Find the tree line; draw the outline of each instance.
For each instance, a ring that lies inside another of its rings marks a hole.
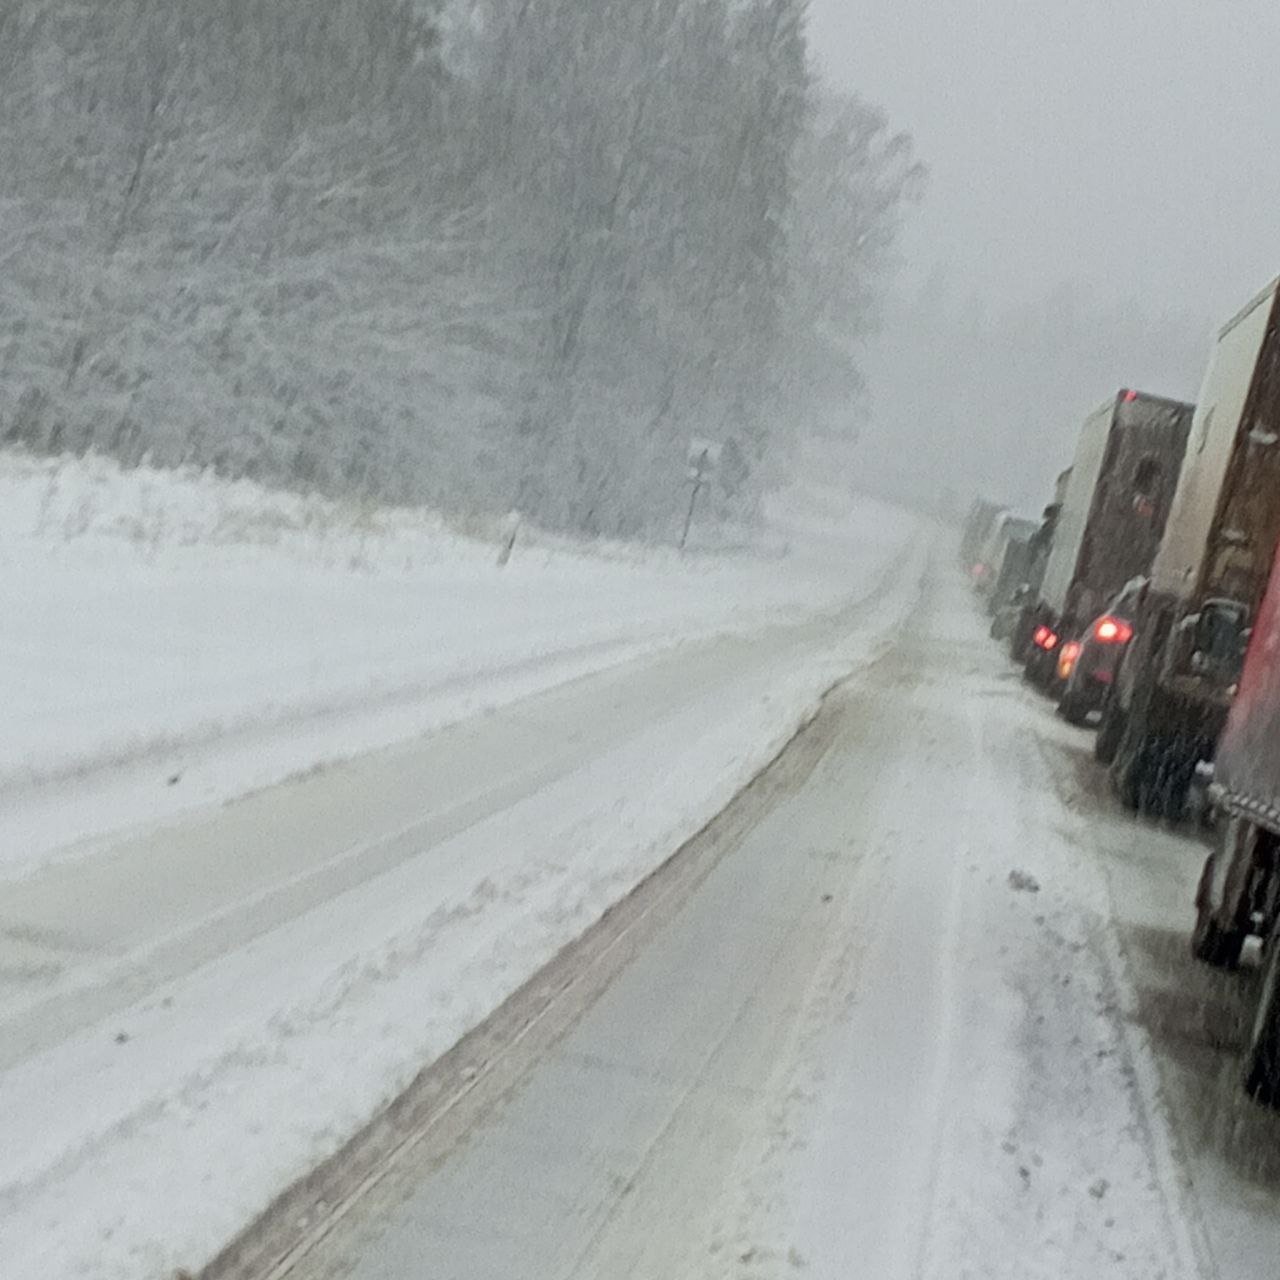
[[[827,95],[811,71],[802,0],[50,0],[0,0],[0,441],[44,452],[101,450],[129,464],[188,465],[336,495],[478,513],[518,510],[546,524],[589,534],[665,536],[678,516],[687,442],[694,435],[722,445],[716,497],[722,511],[745,513],[785,471],[805,431],[845,432],[856,419],[862,390],[856,346],[871,324],[900,218],[922,182],[909,140],[862,100]]]

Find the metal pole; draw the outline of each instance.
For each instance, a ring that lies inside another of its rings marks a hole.
[[[700,479],[693,484],[690,502],[679,546],[681,551],[685,550],[691,527],[698,495],[703,486]]]
[[[685,550],[693,519],[697,500],[700,492],[705,485],[705,475],[709,457],[709,450],[704,448],[698,458],[692,478],[693,484],[689,506],[679,546],[681,552]]]

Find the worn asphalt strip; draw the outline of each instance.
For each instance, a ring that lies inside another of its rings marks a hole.
[[[723,811],[448,1052],[421,1072],[414,1082],[359,1133],[311,1173],[282,1193],[255,1222],[196,1274],[199,1280],[282,1280],[402,1161],[430,1137],[436,1141],[436,1161],[443,1160],[476,1122],[516,1087],[534,1061],[572,1027],[670,913],[781,797],[803,783],[831,745],[838,719],[828,701],[835,690],[873,670],[879,659],[826,689],[818,706],[776,756]]]

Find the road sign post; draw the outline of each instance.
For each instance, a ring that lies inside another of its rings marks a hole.
[[[681,552],[685,550],[695,514],[698,497],[707,486],[720,458],[721,446],[711,441],[696,438],[690,442],[687,458],[688,465],[687,480],[691,487],[689,504],[679,545]]]

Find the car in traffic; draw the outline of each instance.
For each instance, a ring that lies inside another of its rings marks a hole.
[[[1069,724],[1084,725],[1093,716],[1102,712],[1115,680],[1126,648],[1135,635],[1134,620],[1148,579],[1139,576],[1125,585],[1080,635],[1060,644],[1056,675],[1060,687],[1058,712]]]

